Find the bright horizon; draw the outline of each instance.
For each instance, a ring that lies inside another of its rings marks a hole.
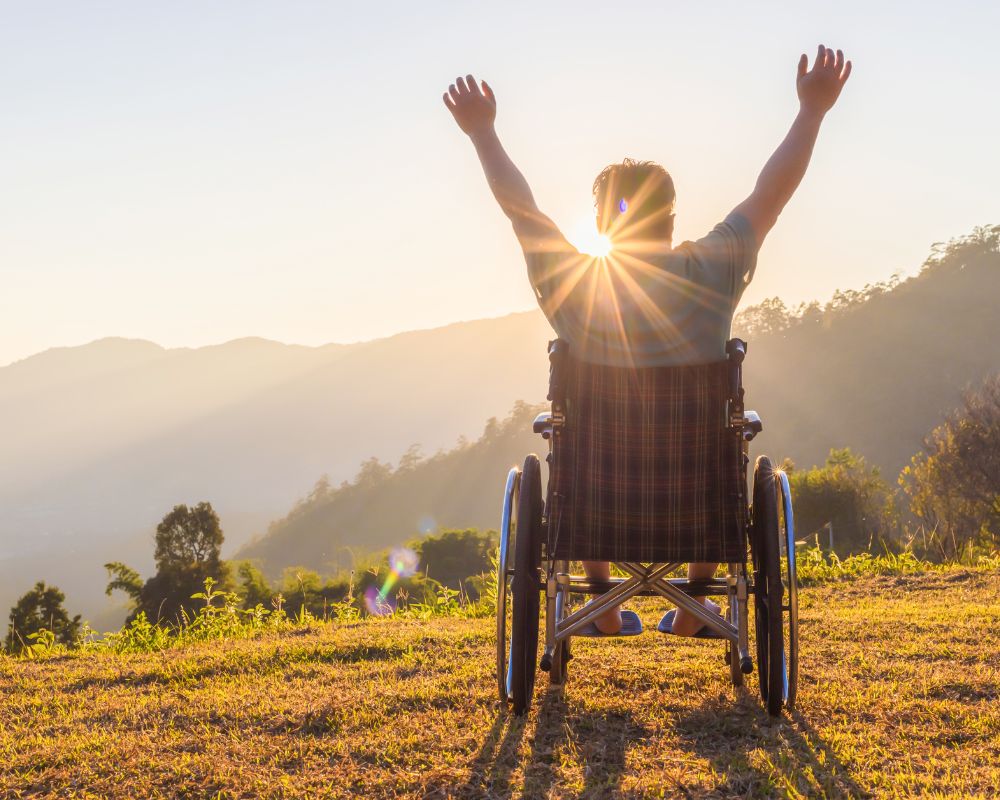
[[[160,8],[117,2],[30,6],[0,1],[0,314],[4,321],[0,366],[46,349],[111,337],[148,339],[166,347],[197,347],[250,336],[308,345],[356,341],[536,308],[517,243],[487,188],[474,153],[439,99],[447,84],[466,71],[489,80],[498,95],[498,131],[544,210],[574,239],[592,217],[589,185],[602,166],[626,156],[656,160],[672,172],[678,189],[677,241],[700,237],[748,194],[759,170],[795,116],[795,59],[821,42],[844,49],[855,65],[854,76],[824,125],[807,178],[763,247],[744,306],[775,295],[792,304],[917,270],[933,244],[1000,220],[1000,161],[993,151],[1000,136],[1000,108],[991,102],[1000,74],[991,50],[1000,10],[957,1],[943,14],[926,5],[845,3],[825,9],[773,3],[756,10],[737,4],[672,9],[647,1],[611,18],[606,3],[505,4],[503,15],[437,3],[368,6],[341,13],[329,3],[175,3]]]

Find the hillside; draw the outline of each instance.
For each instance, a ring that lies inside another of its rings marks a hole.
[[[235,557],[256,559],[270,577],[278,577],[285,566],[302,565],[328,573],[352,567],[352,550],[367,553],[400,544],[418,532],[428,532],[440,528],[468,527],[497,528],[504,480],[511,466],[522,461],[526,452],[544,452],[545,441],[531,431],[531,421],[545,406],[518,405],[502,423],[492,418],[482,436],[473,443],[465,443],[447,452],[410,464],[403,462],[399,468],[369,460],[351,483],[334,488],[321,481],[287,516],[273,523],[265,536],[251,542],[239,550]]]
[[[958,401],[962,387],[1000,368],[1000,351],[987,344],[1000,339],[1000,316],[980,298],[1000,292],[1000,255],[993,249],[958,250],[906,282],[873,290],[800,316],[786,314],[765,324],[763,312],[752,310],[737,322],[751,328],[745,378],[749,406],[762,414],[766,430],[755,442],[754,452],[791,458],[804,467],[823,462],[831,447],[849,446],[883,469],[890,483],[922,444],[922,438]],[[400,543],[428,527],[496,527],[504,474],[528,452],[546,453],[547,443],[531,433],[530,422],[537,409],[522,408],[498,428],[492,428],[475,443],[393,473],[387,466],[367,472],[358,486],[314,492],[289,515],[272,524],[267,535],[240,550],[238,556],[259,559],[267,572],[276,576],[283,567],[300,564],[327,571],[350,565],[350,547],[373,550]],[[546,386],[546,372],[540,371],[537,384]]]
[[[963,389],[1000,370],[1000,318],[991,299],[1000,292],[1000,226],[984,239],[953,243],[918,275],[884,292],[874,292],[866,299],[846,300],[841,307],[799,321],[782,330],[751,338],[746,381],[750,406],[761,412],[766,428],[759,447],[779,456],[789,456],[802,465],[821,463],[831,446],[850,446],[882,468],[890,482],[922,446],[923,437],[941,421],[943,414],[957,406]]]
[[[677,641],[649,632],[637,637],[600,641],[577,639],[567,687],[552,691],[540,680],[531,714],[522,722],[498,707],[494,678],[494,620],[435,619],[425,623],[388,618],[348,624],[332,623],[259,639],[216,642],[146,655],[91,654],[31,662],[0,658],[0,698],[7,713],[0,729],[0,795],[7,797],[429,798],[672,797],[859,797],[876,796],[995,797],[1000,789],[1000,575],[952,569],[942,573],[872,578],[805,589],[800,596],[803,637],[798,710],[775,723],[762,710],[754,684],[734,698],[718,642]],[[659,603],[639,607],[648,628],[663,611]]]
[[[535,377],[545,366],[546,322],[534,313],[466,323],[348,346],[298,347],[253,338],[199,349],[165,349],[151,343],[110,339],[79,347],[54,349],[0,369],[0,436],[5,444],[0,476],[0,607],[7,607],[39,577],[66,589],[69,605],[91,616],[105,606],[103,562],[120,558],[145,571],[150,566],[154,525],[176,503],[210,500],[221,515],[229,553],[284,512],[320,474],[329,473],[337,482],[354,474],[364,457],[394,458],[418,441],[428,453],[453,445],[460,436],[476,436],[489,416],[506,414],[519,398],[545,396]]]

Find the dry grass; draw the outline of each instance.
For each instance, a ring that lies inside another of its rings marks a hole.
[[[508,797],[816,797],[881,796],[992,797],[1000,793],[1000,574],[955,570],[936,574],[869,579],[804,589],[802,615],[804,643],[799,709],[791,719],[771,722],[752,693],[734,697],[717,642],[681,642],[654,635],[608,641],[578,640],[567,688],[553,692],[540,680],[534,710],[524,721],[509,717],[495,701],[491,620],[374,621],[327,626],[264,639],[221,642],[147,655],[94,654],[30,662],[0,659],[0,794],[4,797]],[[648,627],[655,623],[659,606],[641,608]]]

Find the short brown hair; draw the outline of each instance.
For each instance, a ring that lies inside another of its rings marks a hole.
[[[636,218],[643,218],[662,211],[672,214],[676,196],[673,181],[669,173],[659,164],[649,161],[637,161],[626,157],[622,162],[605,167],[596,178],[593,185],[594,202],[600,229],[604,232],[623,211],[620,204],[623,200]]]

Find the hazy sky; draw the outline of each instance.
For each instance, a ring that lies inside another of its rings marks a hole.
[[[956,0],[948,3],[523,2],[471,3],[405,2],[0,2],[0,365],[55,345],[77,344],[110,335],[147,338],[167,346],[201,345],[252,335],[305,344],[355,340],[535,307],[519,250],[480,173],[473,151],[441,103],[440,94],[459,72],[487,77],[499,97],[498,130],[545,211],[570,232],[591,216],[590,183],[600,167],[626,156],[659,160],[678,184],[678,238],[698,238],[743,198],[796,112],[794,78],[797,55],[821,42],[847,50],[855,73],[823,129],[809,175],[766,243],[745,303],[776,295],[795,303],[918,268],[930,244],[1000,220],[1000,62],[996,57],[997,5]]]

